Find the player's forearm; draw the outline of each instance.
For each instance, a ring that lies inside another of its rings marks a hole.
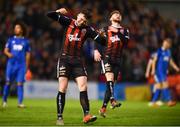
[[[8,50],[9,49],[5,49],[4,52],[5,55],[9,57],[7,58],[9,58],[13,57],[13,53],[12,55]]]
[[[149,63],[148,63],[145,74],[148,75],[150,74],[150,67]]]
[[[30,53],[27,53],[26,56],[26,67],[29,68],[30,62]]]
[[[54,20],[58,21],[59,17],[59,14],[55,11],[49,11],[47,14],[48,17]]]
[[[94,38],[95,42],[103,46],[106,46],[106,42],[105,38],[100,36],[101,35],[97,35],[97,36],[95,39]],[[96,45],[98,44],[94,44]]]
[[[61,8],[55,11],[51,11],[47,13],[47,16],[52,19],[58,21],[62,15],[66,15],[68,12],[65,8]]]
[[[155,73],[156,61],[157,60],[153,60],[152,65],[151,75],[154,75]]]
[[[180,71],[179,67],[177,66],[173,60],[171,60],[170,63],[171,67],[177,71]]]

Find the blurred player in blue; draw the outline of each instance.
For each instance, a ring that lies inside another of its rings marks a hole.
[[[25,81],[25,76],[27,68],[29,67],[30,55],[31,48],[30,47],[29,41],[26,37],[25,39],[26,31],[26,29],[24,23],[19,21],[20,22],[16,22],[14,26],[14,36],[10,37],[7,42],[5,46],[4,53],[8,58],[6,70],[6,83],[3,90],[3,105],[1,106],[6,107],[7,105],[7,98],[9,93],[10,85],[11,84],[15,81],[17,84],[17,90],[18,102],[18,106],[19,108],[23,108],[25,107],[23,103],[23,84]]]
[[[153,52],[150,57],[146,68],[145,77],[148,79],[152,78],[151,75],[152,65],[154,57],[158,54],[155,52]],[[158,86],[155,86],[159,84],[153,84],[152,95],[152,99],[156,90],[156,87]],[[159,97],[157,101],[156,100],[156,105],[161,106],[163,105],[163,103],[160,99]],[[149,102],[151,103],[148,103],[149,106],[151,106],[155,103]]]
[[[172,97],[168,87],[169,87],[167,80],[167,74],[169,65],[178,72],[180,71],[180,70],[177,65],[176,65],[172,59],[171,54],[171,53],[170,49],[172,44],[172,40],[169,38],[165,38],[163,42],[162,47],[158,49],[157,54],[154,58],[153,61],[152,66],[152,70],[151,74],[155,76],[156,84],[156,90],[152,99],[152,106],[156,106],[156,103],[154,103],[158,100],[162,87],[162,92],[163,96],[167,102],[167,105],[170,106],[175,106],[176,104],[176,102],[172,100]]]

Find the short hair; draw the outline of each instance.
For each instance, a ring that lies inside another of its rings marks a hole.
[[[85,9],[80,12],[80,13],[84,14],[85,18],[89,20],[90,18],[91,20],[92,15],[89,9]]]
[[[165,38],[164,41],[166,41],[171,44],[173,43],[171,42],[173,42],[171,38]]]
[[[16,25],[20,25],[20,26],[22,30],[22,34],[23,36],[27,36],[27,27],[25,23],[22,21],[18,20],[14,22],[13,28],[15,28]]]
[[[111,12],[109,18],[111,18],[113,14],[117,13],[121,15],[120,11],[119,10],[115,10]]]

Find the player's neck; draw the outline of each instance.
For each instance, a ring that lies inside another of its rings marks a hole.
[[[113,20],[111,26],[115,27],[116,28],[121,28],[122,27],[119,22],[113,22]]]
[[[15,35],[16,38],[22,38],[24,36],[20,35]]]
[[[162,46],[162,50],[168,50],[166,48]]]

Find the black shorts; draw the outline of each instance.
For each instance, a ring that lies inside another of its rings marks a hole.
[[[65,77],[70,78],[71,75],[74,79],[75,78],[82,76],[87,76],[87,72],[83,62],[84,61],[80,59],[82,58],[77,57],[73,57],[69,56],[65,55],[67,56],[62,56],[58,59],[57,70],[57,78],[61,77]]]
[[[115,61],[111,59],[111,58],[107,56],[108,57],[104,57],[102,61],[101,59],[101,63],[102,71],[104,74],[108,72],[112,72],[114,75],[114,79],[117,80],[119,72],[120,72],[120,61]]]

